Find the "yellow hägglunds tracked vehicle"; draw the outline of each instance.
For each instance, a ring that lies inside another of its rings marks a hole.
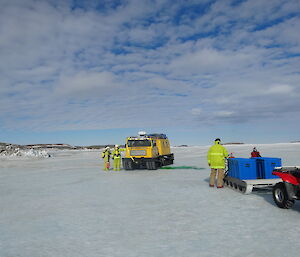
[[[148,135],[144,132],[139,132],[139,137],[128,137],[126,140],[126,149],[125,158],[122,158],[123,166],[125,170],[142,169],[155,170],[160,167],[168,165],[173,164],[175,154],[171,153],[169,140],[165,134],[148,134]]]

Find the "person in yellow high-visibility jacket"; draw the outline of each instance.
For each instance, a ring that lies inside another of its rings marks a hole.
[[[225,147],[221,145],[221,139],[217,138],[214,145],[210,147],[210,148],[207,154],[208,165],[211,167],[210,182],[210,187],[214,187],[215,183],[216,173],[217,175],[217,185],[218,189],[223,187],[223,182],[225,166],[225,159],[228,157],[228,153]]]
[[[102,153],[102,156],[104,164],[104,170],[107,171],[109,170],[110,166],[110,158],[111,154],[110,149],[107,145]]]
[[[115,147],[112,152],[112,157],[114,165],[114,171],[120,171],[121,167],[121,152],[125,150],[126,149],[123,149],[119,148],[119,145],[115,145]]]

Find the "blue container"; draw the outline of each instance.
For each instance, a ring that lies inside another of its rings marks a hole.
[[[257,179],[264,179],[265,177],[265,171],[264,160],[260,157],[254,157],[256,158],[252,158],[256,160],[256,169]]]
[[[228,170],[227,175],[231,177],[236,177],[235,174],[235,165],[234,158],[230,158],[229,160],[228,158],[228,164],[227,162],[228,168]]]
[[[279,178],[278,177],[278,176],[272,174],[273,171],[275,167],[281,167],[282,165],[281,158],[266,157],[263,157],[259,158],[255,158],[257,163],[257,174],[258,178],[267,179]]]
[[[228,176],[236,178],[243,180],[256,179],[257,176],[256,171],[256,160],[253,158],[247,159],[249,158],[229,158],[228,161]]]

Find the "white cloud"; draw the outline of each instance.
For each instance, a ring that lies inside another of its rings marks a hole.
[[[105,93],[109,90],[114,88],[119,85],[112,73],[108,72],[92,72],[82,71],[75,74],[68,76],[64,75],[59,79],[58,85],[56,89],[56,93],[65,95],[69,97],[78,97],[80,98],[84,96],[93,98],[94,97],[99,97],[100,93]]]
[[[192,4],[199,4],[198,0],[183,3],[168,1],[125,1],[115,9],[107,2],[105,11],[95,11],[92,4],[85,10],[79,8],[72,10],[66,2],[57,1],[55,5],[48,1],[15,1],[4,1],[0,13],[0,116],[1,126],[9,129],[21,126],[28,129],[89,129],[138,126],[142,124],[157,125],[181,124],[198,125],[206,122],[215,123],[227,121],[236,123],[263,119],[273,112],[284,114],[299,109],[299,104],[294,98],[300,94],[299,83],[299,60],[300,38],[299,34],[300,18],[293,14],[297,7],[297,1],[245,1],[234,7],[230,5],[231,1],[216,1],[202,13],[193,17],[184,12],[179,20],[179,13]],[[279,97],[281,101],[281,109],[277,107]],[[147,118],[156,114],[155,120]],[[144,116],[136,111],[142,109]],[[262,25],[258,31],[254,29]],[[150,44],[157,45],[155,49]]]
[[[241,52],[227,51],[220,51],[213,49],[200,49],[197,51],[188,53],[177,58],[173,60],[170,65],[170,69],[174,73],[185,73],[187,74],[192,73],[220,72],[226,70],[226,71],[247,66],[251,62],[253,57],[250,55]]]
[[[266,93],[275,94],[291,94],[293,91],[293,87],[289,85],[274,85],[273,87],[272,85]]]
[[[225,117],[230,117],[235,113],[231,111],[217,111],[219,112],[215,112],[215,116],[218,117],[222,117],[220,118]]]
[[[202,114],[203,110],[200,108],[193,108],[192,110],[191,108],[191,113],[194,115],[198,115]]]

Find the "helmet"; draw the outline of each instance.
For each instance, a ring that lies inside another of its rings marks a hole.
[[[119,146],[120,145],[115,145],[115,148],[118,148]]]
[[[216,138],[215,141],[219,141],[220,142],[221,141],[220,138]]]

